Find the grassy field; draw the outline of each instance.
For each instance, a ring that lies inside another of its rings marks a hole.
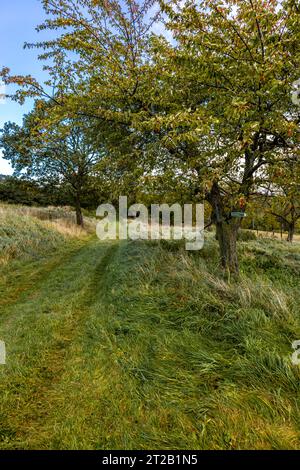
[[[217,247],[212,235],[208,233],[203,251],[188,253],[181,242],[101,242],[86,232],[64,227],[65,221],[38,220],[36,214],[20,213],[10,219],[6,207],[1,210],[7,214],[0,221],[0,237],[3,249],[0,280],[0,339],[6,342],[7,364],[0,367],[0,449],[300,449],[300,423],[299,400],[300,367],[291,363],[291,342],[300,338],[300,244],[264,239],[240,242],[241,274],[239,281],[225,278],[219,273]]]

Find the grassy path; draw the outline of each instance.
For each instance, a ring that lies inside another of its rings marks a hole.
[[[0,305],[1,311],[5,307],[22,299],[24,293],[26,298],[26,294],[30,289],[31,293],[42,283],[55,268],[59,268],[71,258],[80,248],[86,244],[86,240],[71,243],[68,247],[66,246],[50,257],[46,257],[34,262],[26,262],[14,263],[14,268],[1,275],[0,282]]]
[[[105,270],[118,246],[101,244],[93,240],[83,246],[60,255],[60,260],[55,257],[33,270],[29,280],[27,270],[21,272],[17,277],[18,287],[9,291],[10,295],[0,298],[1,313],[0,338],[6,342],[7,354],[7,365],[1,369],[1,412],[0,439],[2,448],[29,448],[48,447],[47,422],[51,412],[52,401],[55,401],[55,389],[59,384],[65,371],[68,373],[68,356],[73,354],[90,310],[97,296],[101,295],[101,285]]]
[[[47,259],[23,264],[0,280],[0,339],[7,343],[7,365],[0,368],[0,449],[248,449],[300,449],[300,430],[299,395],[300,369],[291,363],[291,342],[300,337],[299,302],[300,258],[299,249],[275,243],[273,252],[264,241],[244,245],[243,268],[246,273],[238,285],[227,283],[214,272],[216,261],[214,240],[208,243],[201,254],[188,254],[177,245],[136,242],[100,242],[94,239],[72,243]]]

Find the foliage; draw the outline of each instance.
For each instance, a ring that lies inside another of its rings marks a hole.
[[[285,164],[276,164],[271,168],[272,184],[270,192],[273,197],[269,197],[268,200],[271,214],[278,219],[283,226],[288,230],[288,241],[292,242],[297,223],[300,219],[300,160],[289,155],[284,163]]]
[[[89,179],[96,174],[95,165],[100,160],[103,153],[102,149],[95,149],[89,137],[88,130],[84,122],[76,121],[64,121],[51,127],[45,125],[49,112],[49,106],[51,111],[51,105],[45,102],[39,102],[33,111],[24,117],[23,126],[18,126],[14,123],[5,123],[0,142],[4,150],[4,157],[10,161],[15,171],[15,175],[36,179],[41,183],[56,186],[67,187],[76,207],[78,225],[84,225],[81,212],[82,198],[84,192],[88,187]]]

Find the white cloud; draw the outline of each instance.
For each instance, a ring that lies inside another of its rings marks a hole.
[[[0,174],[5,175],[11,175],[13,172],[13,170],[11,166],[7,161],[2,158],[2,152],[0,149]]]

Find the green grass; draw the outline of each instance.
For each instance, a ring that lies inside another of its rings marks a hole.
[[[41,259],[11,260],[6,266],[6,277],[10,274],[13,285],[12,267],[19,262],[15,287],[21,294],[11,290],[1,296],[0,338],[7,343],[7,365],[0,368],[1,406],[0,449],[295,449],[300,449],[300,416],[298,407],[299,399],[300,367],[291,363],[291,342],[300,338],[300,284],[300,245],[262,239],[240,242],[241,274],[239,281],[225,278],[219,273],[216,242],[209,236],[202,251],[187,253],[180,242],[100,242],[95,239],[70,239],[55,253]],[[29,283],[28,276],[31,269],[36,282]]]

